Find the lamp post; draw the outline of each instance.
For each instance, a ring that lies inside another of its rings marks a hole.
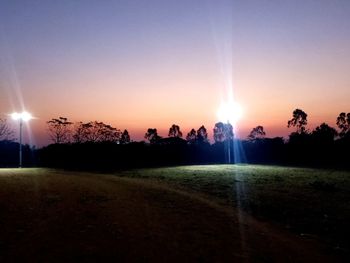
[[[23,121],[26,122],[32,119],[32,118],[31,114],[25,111],[21,112],[23,113],[18,113],[16,112],[12,114],[11,115],[12,119],[17,120],[15,121],[19,120],[19,168],[22,168],[22,139]]]
[[[241,118],[242,114],[242,110],[239,104],[233,101],[233,99],[231,99],[227,102],[221,104],[219,108],[217,113],[218,117],[218,119],[224,123],[226,121],[226,125],[225,132],[227,136],[227,158],[229,165],[231,162],[231,126],[232,128],[231,123],[235,126],[238,120]]]
[[[227,139],[228,145],[228,163],[231,164],[231,141],[230,130],[226,131],[227,135],[228,134],[227,138],[228,136],[228,141]],[[230,127],[230,123],[228,119],[227,121],[227,129],[231,128]]]

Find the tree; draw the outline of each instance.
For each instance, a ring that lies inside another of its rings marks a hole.
[[[186,139],[189,144],[195,144],[197,139],[197,137],[195,129],[191,129],[191,131],[187,134]]]
[[[97,141],[97,137],[95,135],[96,133],[92,131],[93,129],[92,125],[93,126],[92,122],[85,123],[81,122],[78,122],[76,126],[74,135],[73,136],[74,142],[77,143],[93,142]]]
[[[217,142],[223,142],[228,140],[232,140],[234,136],[233,132],[233,128],[231,124],[229,123],[225,124],[221,122],[217,122],[219,123],[216,123],[213,131],[214,133],[214,141]]]
[[[182,136],[182,132],[180,131],[180,127],[177,125],[173,124],[169,129],[169,131],[168,136],[171,137],[176,137],[181,138]]]
[[[293,111],[293,115],[292,119],[288,121],[288,125],[287,126],[288,128],[292,127],[296,127],[297,129],[297,133],[299,134],[306,133],[307,131],[305,126],[307,125],[307,115],[304,111],[300,109],[297,109]]]
[[[206,129],[203,124],[197,131],[194,129],[193,129],[187,134],[186,139],[189,142],[187,143],[193,144],[197,143],[199,144],[204,143],[208,143],[208,134]]]
[[[0,141],[5,140],[11,140],[13,135],[13,131],[9,126],[6,119],[1,119],[0,117]]]
[[[265,137],[266,133],[265,132],[263,126],[261,126],[259,125],[252,129],[252,130],[248,136],[248,140],[252,140],[252,141],[257,139],[261,139]]]
[[[323,123],[320,126],[316,127],[314,131],[312,133],[312,137],[316,139],[317,141],[322,143],[327,142],[332,142],[337,135],[337,131],[333,128],[328,125],[329,124]]]
[[[72,137],[73,137],[73,141],[76,143],[83,143],[85,140],[85,135],[87,127],[81,122],[79,122],[75,124],[74,133]]]
[[[121,132],[120,130],[116,128],[111,126],[112,125],[105,124],[102,122],[95,122],[94,124],[96,125],[97,123],[97,130],[100,135],[98,141],[101,142],[109,142],[118,143],[120,142]]]
[[[340,130],[340,134],[339,132],[340,137],[344,137],[345,135],[350,134],[350,113],[348,113],[342,112],[342,114],[341,112],[337,118],[336,123]]]
[[[130,143],[130,136],[127,130],[125,129],[121,135],[120,142],[120,144],[125,144]]]
[[[153,128],[149,128],[145,134],[144,138],[148,140],[151,144],[155,143],[161,139],[162,138],[158,135],[157,130],[156,128],[152,129]]]
[[[50,137],[53,142],[58,144],[63,143],[69,143],[71,138],[72,133],[71,128],[72,122],[68,121],[68,119],[64,117],[60,117],[55,119],[52,119],[47,122]]]
[[[84,123],[80,122],[76,128],[73,138],[76,143],[89,142],[115,142],[115,143],[119,142],[121,134],[120,130],[102,122],[95,121],[93,122]]]
[[[197,141],[200,143],[208,143],[208,135],[207,130],[204,126],[203,124],[197,131]]]

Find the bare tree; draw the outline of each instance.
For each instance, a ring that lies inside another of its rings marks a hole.
[[[81,123],[83,122],[78,123],[77,127],[75,128],[75,132],[73,136],[73,138],[76,143],[91,142],[119,142],[121,134],[120,130],[117,129],[109,125],[102,122],[94,121],[95,122]]]
[[[288,128],[292,127],[296,127],[297,129],[297,133],[301,134],[307,132],[306,128],[307,122],[307,115],[303,110],[299,109],[295,109],[293,112],[293,116],[291,120],[288,121],[288,125],[287,126]]]
[[[169,131],[168,136],[171,137],[176,137],[181,138],[182,136],[182,132],[180,131],[180,127],[177,125],[173,124],[169,129]]]
[[[73,141],[76,143],[83,143],[85,140],[86,127],[85,126],[82,122],[79,122],[75,124],[74,133],[72,137],[73,137]]]
[[[50,137],[53,142],[58,144],[62,143],[66,143],[70,142],[72,132],[71,128],[72,122],[69,122],[67,118],[63,117],[60,117],[56,119],[55,118],[47,122],[49,131]]]
[[[0,141],[3,140],[12,140],[14,132],[13,131],[9,126],[6,119],[1,119],[0,117]]]
[[[350,134],[350,113],[348,113],[342,112],[342,114],[341,112],[337,118],[336,123],[340,130],[340,134],[339,132],[340,137],[344,137],[346,134]]]
[[[248,136],[248,140],[254,141],[252,140],[260,139],[264,138],[266,134],[264,130],[263,126],[260,126],[260,125],[256,127],[252,129],[252,130]]]
[[[99,131],[101,135],[100,137],[100,141],[107,142],[114,142],[118,143],[120,142],[121,132],[120,130],[111,126],[112,125],[104,124],[103,122],[99,122],[101,123],[98,123],[99,129],[100,127]]]

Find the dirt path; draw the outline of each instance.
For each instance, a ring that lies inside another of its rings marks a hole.
[[[38,169],[23,169],[21,170],[0,170],[0,262],[107,262],[111,261],[118,262],[335,262],[336,260],[325,253],[320,246],[313,241],[294,236],[270,225],[261,223],[241,212],[227,207],[223,207],[204,198],[185,192],[170,189],[165,186],[155,183],[103,175],[76,173]]]

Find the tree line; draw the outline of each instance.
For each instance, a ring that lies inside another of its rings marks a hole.
[[[283,137],[268,138],[263,126],[259,125],[253,128],[245,140],[235,138],[233,127],[230,123],[219,122],[214,125],[213,132],[213,144],[209,141],[207,128],[203,125],[196,129],[192,128],[185,136],[177,124],[170,125],[168,137],[160,136],[156,128],[148,128],[145,132],[144,139],[148,142],[142,141],[138,142],[131,140],[128,130],[121,130],[99,121],[73,123],[65,117],[54,118],[47,121],[48,131],[52,144],[38,150],[34,150],[35,163],[45,166],[62,167],[101,168],[148,166],[182,164],[211,163],[224,163],[229,161],[231,156],[233,162],[262,163],[270,163],[291,165],[310,165],[340,167],[349,167],[350,163],[346,156],[350,145],[350,113],[341,112],[335,120],[337,129],[325,123],[321,124],[311,131],[307,128],[308,116],[302,109],[295,109],[292,113],[291,119],[287,121],[287,126],[292,130],[287,141]],[[18,143],[14,142],[13,132],[4,119],[0,119],[0,157],[5,148],[8,154],[10,148],[18,147]],[[12,158],[17,158],[15,153]]]
[[[118,129],[102,122],[95,121],[85,123],[79,122],[74,124],[64,117],[54,118],[47,122],[49,134],[52,142],[56,144],[65,143],[103,142],[111,142],[119,144],[126,144],[131,142],[129,133],[126,129],[122,132]],[[350,113],[341,112],[336,119],[336,124],[339,131],[325,123],[318,126],[312,131],[307,130],[307,115],[302,109],[295,109],[292,114],[292,118],[287,123],[287,128],[296,128],[289,136],[289,140],[294,140],[299,137],[309,135],[320,140],[333,140],[346,137],[350,134]],[[234,139],[233,126],[229,123],[217,122],[213,129],[213,138],[215,143],[228,141]],[[193,128],[186,135],[185,139],[188,144],[201,143],[209,143],[207,128],[203,125],[196,130]],[[150,144],[161,143],[163,138],[158,134],[157,128],[148,128],[144,137]],[[259,125],[252,129],[246,139],[252,141],[265,138],[266,134],[263,126]],[[169,129],[168,138],[183,138],[183,133],[180,129],[179,125],[173,124]],[[4,125],[4,131],[9,129]],[[0,126],[0,136],[2,131]]]

